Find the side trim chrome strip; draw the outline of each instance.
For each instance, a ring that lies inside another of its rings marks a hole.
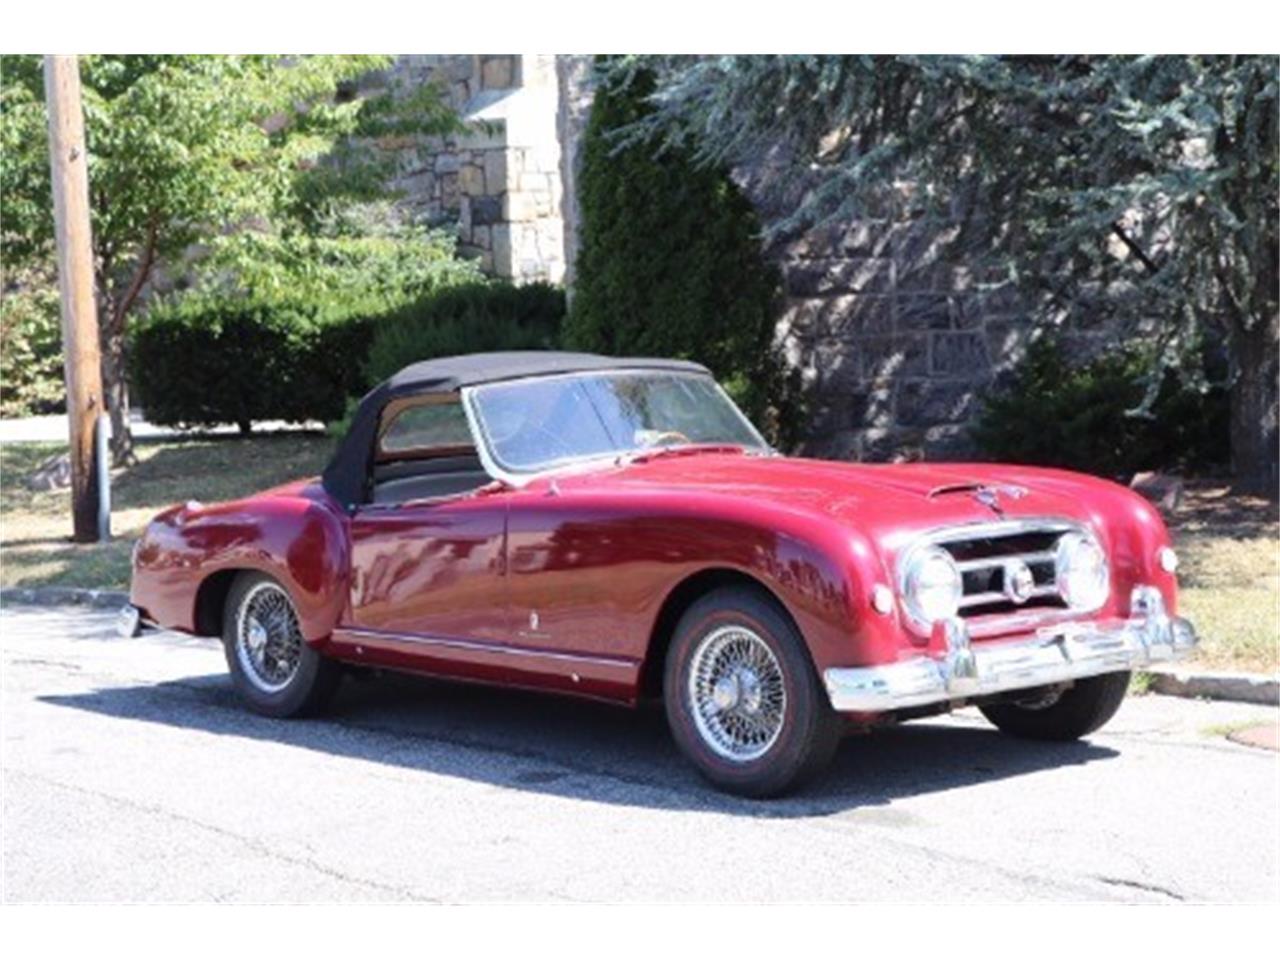
[[[396,642],[439,647],[505,656],[536,657],[579,663],[633,669],[640,661],[629,658],[574,654],[540,648],[519,647],[502,644],[437,637],[417,634],[407,634],[363,628],[340,626],[333,631],[339,640],[347,637]]]

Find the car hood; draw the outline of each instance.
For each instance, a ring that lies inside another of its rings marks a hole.
[[[1066,517],[1100,526],[1100,518],[1093,515],[1087,491],[1115,485],[1086,475],[1041,468],[985,464],[859,464],[777,456],[760,457],[737,454],[677,452],[579,478],[579,482],[658,492],[664,490],[699,497],[745,499],[762,506],[819,513],[870,532],[877,529],[899,535],[951,524],[1028,517]]]

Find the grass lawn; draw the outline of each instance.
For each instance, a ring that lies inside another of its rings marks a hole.
[[[169,505],[190,499],[216,501],[234,498],[287,481],[320,473],[334,443],[323,435],[292,435],[139,443],[137,465],[112,471],[112,541],[107,544],[77,545],[70,542],[71,524],[67,491],[33,492],[24,484],[27,477],[46,459],[67,449],[64,444],[14,443],[0,445],[0,587],[51,585],[127,589],[132,542],[152,516]]]
[[[113,472],[112,542],[105,545],[71,545],[67,492],[31,492],[23,481],[44,460],[66,448],[58,444],[0,444],[0,586],[62,585],[126,589],[131,543],[151,517],[166,506],[188,499],[211,501],[228,499],[320,472],[334,442],[325,436],[292,434],[247,438],[174,441],[139,444],[137,465]],[[1220,668],[1276,672],[1280,622],[1280,533],[1276,503],[1265,499],[1233,496],[1224,488],[1201,484],[1191,486],[1180,510],[1170,521],[1181,560],[1181,611],[1196,623],[1203,640],[1199,661]]]
[[[1277,671],[1277,646],[1280,641],[1280,530],[1276,503],[1262,498],[1233,496],[1223,486],[1193,485],[1170,523],[1180,560],[1180,612],[1194,622],[1203,640],[1200,658],[1222,668],[1273,672]]]

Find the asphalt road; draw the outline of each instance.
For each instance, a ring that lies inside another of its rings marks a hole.
[[[1112,724],[1085,744],[1037,745],[1006,739],[970,711],[846,741],[828,778],[798,798],[761,804],[726,797],[706,788],[677,755],[658,710],[635,711],[527,694],[400,678],[347,681],[328,719],[278,722],[253,716],[237,705],[217,645],[171,634],[116,640],[107,612],[13,607],[3,610],[3,895],[7,901],[686,900],[910,900],[1277,901],[1280,771],[1277,754],[1230,743],[1220,733],[1228,725],[1277,722],[1274,708],[1132,697]]]

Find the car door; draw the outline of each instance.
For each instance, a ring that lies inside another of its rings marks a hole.
[[[351,520],[350,627],[364,635],[364,646],[417,644],[425,646],[434,641],[504,643],[508,636],[505,567],[505,492],[488,477],[475,454],[465,416],[456,397],[429,397],[388,406],[378,433],[369,501],[357,508]]]
[[[504,570],[505,506],[501,493],[478,496],[462,495],[395,505],[372,504],[359,509],[351,521],[352,564],[351,617],[353,627],[385,638],[422,642],[441,640],[505,642],[509,634]]]

